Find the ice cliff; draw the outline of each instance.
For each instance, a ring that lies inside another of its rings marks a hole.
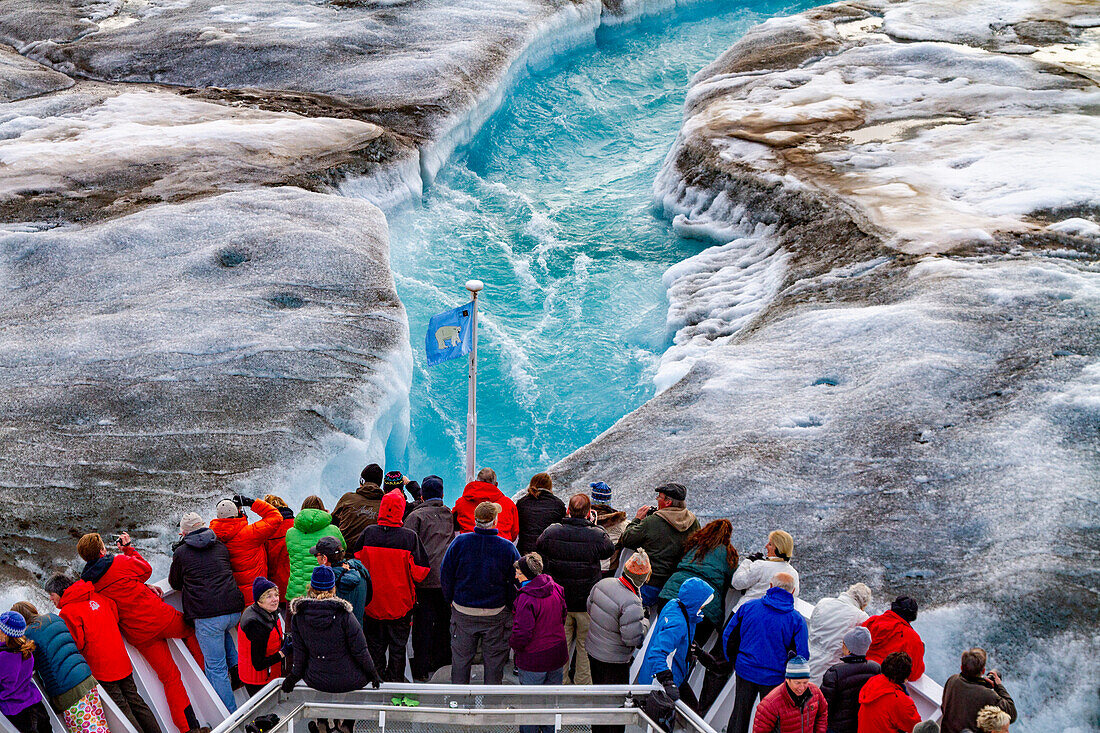
[[[733,517],[739,546],[762,544],[767,530],[783,527],[795,534],[806,593],[813,599],[861,579],[888,593],[907,591],[931,604],[984,601],[1006,614],[1005,629],[1063,628],[1094,635],[1100,572],[1096,559],[1100,470],[1100,70],[1100,14],[1094,4],[1071,2],[876,1],[838,3],[760,25],[694,78],[682,128],[654,188],[678,231],[718,240],[718,244],[668,270],[670,347],[657,377],[664,392],[551,469],[557,482],[579,489],[598,479],[621,488],[620,503],[650,502],[652,487],[674,479],[691,486],[690,504],[702,512]]]

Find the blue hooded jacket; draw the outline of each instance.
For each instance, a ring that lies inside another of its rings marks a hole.
[[[49,697],[57,697],[71,690],[92,676],[90,668],[77,648],[65,622],[57,614],[42,614],[35,619],[27,626],[26,637],[37,644],[34,654],[35,670],[39,675]]]
[[[714,599],[714,590],[704,581],[698,578],[689,578],[680,586],[677,599],[666,604],[662,610],[644,657],[636,682],[640,685],[649,684],[657,674],[665,670],[672,671],[674,685],[679,686],[685,680],[688,672],[687,661],[688,650],[693,639],[697,623],[701,620],[703,607]]]
[[[750,601],[742,605],[728,623],[723,634],[723,654],[728,658],[731,651],[731,641],[736,642],[737,655],[734,666],[737,676],[760,685],[778,685],[784,681],[789,652],[793,651],[805,659],[809,659],[807,622],[794,608],[794,596],[783,588],[771,587],[763,598]]]

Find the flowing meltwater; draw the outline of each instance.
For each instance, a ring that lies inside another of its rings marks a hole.
[[[478,464],[494,467],[506,494],[525,488],[530,477],[587,443],[653,395],[656,367],[673,334],[666,328],[667,302],[661,276],[665,269],[710,245],[678,237],[654,205],[651,184],[679,128],[683,101],[691,76],[735,42],[747,29],[769,17],[804,10],[815,3],[770,1],[735,8],[710,4],[621,28],[600,28],[596,46],[558,60],[551,71],[522,81],[472,143],[455,155],[415,208],[390,213],[392,266],[400,296],[407,310],[415,362],[411,396],[411,435],[406,455],[387,457],[388,463],[420,477],[433,472],[443,477],[449,499],[461,494],[465,453],[467,364],[460,358],[428,369],[424,354],[424,337],[430,316],[466,301],[465,280],[476,277],[486,282],[479,318]]]

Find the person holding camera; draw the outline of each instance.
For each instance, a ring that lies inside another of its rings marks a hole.
[[[234,577],[244,599],[245,606],[253,603],[252,584],[256,577],[265,576],[267,572],[266,542],[282,527],[283,517],[279,510],[267,502],[238,494],[232,498],[220,501],[216,508],[216,519],[210,521],[210,528],[228,550]],[[258,521],[249,525],[244,510],[246,506],[261,517]]]
[[[757,552],[742,558],[730,582],[733,588],[743,591],[738,607],[749,601],[764,597],[771,586],[771,581],[777,573],[786,573],[792,577],[794,585],[792,593],[796,598],[799,594],[799,575],[790,563],[794,550],[793,536],[782,530],[775,530],[769,533],[764,553]]]
[[[960,673],[954,675],[948,679],[944,686],[942,704],[943,715],[940,729],[944,733],[959,733],[967,728],[977,730],[978,713],[986,706],[995,706],[1008,714],[1011,723],[1016,721],[1017,713],[1014,702],[1004,686],[996,669],[986,673],[987,654],[983,648],[975,647],[962,652]]]
[[[630,550],[645,549],[651,564],[651,577],[647,584],[642,587],[640,595],[644,606],[651,607],[657,603],[659,594],[665,583],[674,572],[683,555],[683,546],[688,537],[700,528],[700,524],[695,515],[686,508],[687,488],[680,484],[670,483],[656,488],[657,506],[642,506],[623,532],[620,541],[623,547]]]

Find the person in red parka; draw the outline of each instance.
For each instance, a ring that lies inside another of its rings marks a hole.
[[[237,494],[232,500],[221,500],[216,507],[216,518],[210,521],[209,527],[229,551],[234,578],[244,597],[246,606],[253,603],[252,584],[256,577],[263,576],[268,572],[268,563],[265,545],[283,525],[283,516],[276,508],[264,501]],[[248,525],[243,506],[248,506],[261,518],[257,521]]]
[[[827,704],[818,687],[810,682],[810,668],[807,660],[796,655],[787,662],[784,684],[777,686],[761,700],[757,706],[753,726],[753,733],[825,733],[827,729]]]
[[[365,609],[363,628],[370,653],[376,668],[387,682],[404,682],[407,643],[410,635],[412,614],[416,599],[416,584],[425,579],[430,571],[430,561],[418,535],[413,531],[402,526],[406,501],[400,489],[384,494],[380,505],[377,524],[367,526],[356,540],[348,545],[348,550],[365,566],[373,585],[373,594]]]
[[[905,690],[906,679],[911,677],[912,661],[906,652],[892,652],[881,663],[881,673],[870,678],[859,693],[858,733],[910,733],[921,719],[914,703]]]
[[[171,638],[181,638],[202,668],[203,658],[193,627],[187,625],[182,614],[162,600],[160,592],[146,585],[152,571],[151,565],[133,548],[128,533],[121,533],[117,545],[122,554],[109,555],[99,533],[83,535],[77,546],[78,554],[87,563],[81,574],[81,579],[92,583],[96,592],[114,602],[119,615],[119,628],[125,640],[134,646],[154,669],[163,686],[173,722],[181,733],[199,733],[200,727],[167,642]]]
[[[461,497],[456,501],[452,512],[455,519],[456,529],[461,533],[473,531],[475,524],[474,513],[478,505],[485,501],[500,504],[501,510],[498,516],[497,530],[499,535],[512,542],[516,542],[519,532],[519,519],[516,507],[512,500],[503,494],[497,486],[497,478],[494,470],[490,468],[482,468],[479,472],[476,480],[467,484]]]
[[[924,645],[918,633],[912,628],[911,623],[917,619],[917,602],[908,596],[899,596],[891,605],[891,609],[882,614],[868,618],[861,625],[870,631],[872,639],[871,645],[866,655],[866,659],[880,663],[892,652],[905,652],[913,662],[909,681],[916,681],[925,673],[924,654]]]
[[[295,517],[293,512],[282,498],[272,494],[264,495],[263,500],[277,509],[282,517],[282,523],[265,545],[265,550],[267,558],[267,572],[263,576],[276,584],[280,592],[280,603],[285,604],[290,575],[289,556],[285,538],[288,530],[294,526]]]
[[[162,733],[158,721],[138,691],[132,675],[132,666],[118,627],[119,618],[117,608],[111,600],[95,592],[92,583],[82,580],[74,582],[70,577],[58,574],[50,578],[45,585],[46,591],[68,629],[78,650],[87,662],[94,678],[103,688],[139,733]]]

